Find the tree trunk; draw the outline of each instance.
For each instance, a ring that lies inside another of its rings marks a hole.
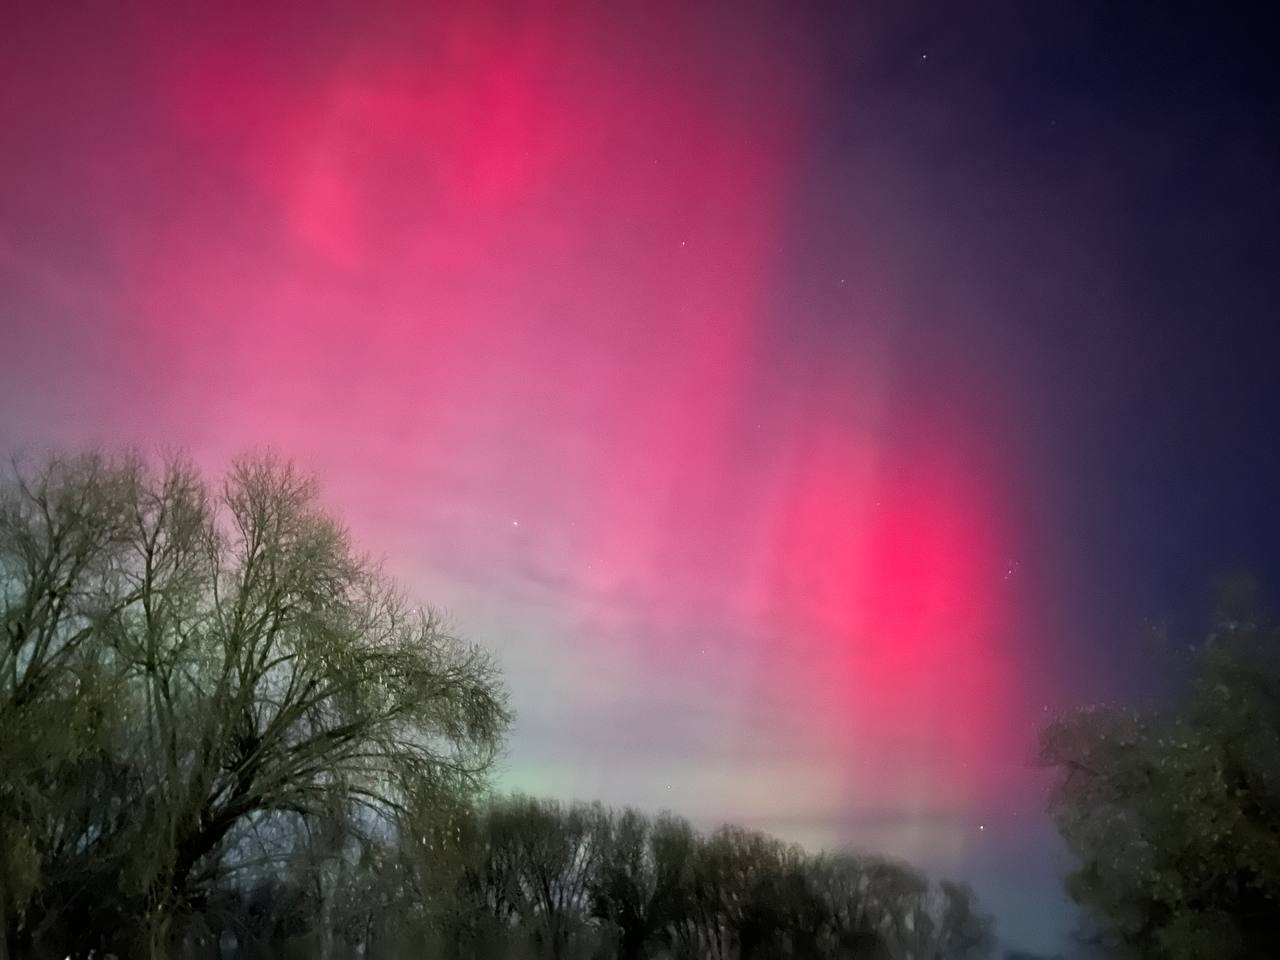
[[[331,880],[329,876],[329,868],[322,863],[318,868],[319,906],[319,949],[318,960],[333,960],[334,954],[333,903],[336,892],[336,876]]]
[[[149,918],[146,925],[146,957],[150,960],[171,960],[169,951],[171,923],[167,911],[162,911]]]

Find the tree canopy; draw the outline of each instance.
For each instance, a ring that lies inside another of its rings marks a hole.
[[[255,836],[290,819],[311,823],[339,810],[367,831],[398,813],[419,784],[445,780],[464,788],[485,773],[510,717],[504,692],[490,656],[452,635],[437,616],[410,605],[376,565],[354,552],[344,529],[319,506],[315,482],[272,456],[240,460],[216,489],[179,458],[153,470],[139,458],[92,455],[54,459],[36,470],[17,469],[0,495],[0,613],[5,634],[0,652],[0,855],[3,859],[3,912],[10,942],[30,942],[55,924],[65,936],[129,925],[154,948],[169,937],[173,920],[198,902],[219,874],[243,862]]]
[[[1107,943],[1123,955],[1176,958],[1272,956],[1280,937],[1280,633],[1272,626],[1233,617],[1212,634],[1200,651],[1198,673],[1179,702],[1169,711],[1085,708],[1055,721],[1042,735],[1042,760],[1060,772],[1051,807],[1058,828],[1080,863],[1068,882],[1069,893],[1092,915]]]

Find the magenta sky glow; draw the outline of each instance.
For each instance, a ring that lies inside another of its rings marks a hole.
[[[1010,880],[992,879],[1029,841],[1044,845],[1039,774],[1029,765],[1036,727],[1061,694],[1046,652],[1026,639],[1055,609],[1038,584],[1037,553],[1053,535],[1028,487],[1027,443],[1006,403],[1020,385],[985,339],[992,298],[961,278],[973,249],[939,250],[929,195],[892,140],[873,140],[849,158],[841,191],[818,190],[831,158],[812,25],[760,3],[726,21],[708,4],[656,5],[408,5],[316,15],[308,5],[203,18],[158,5],[73,19],[37,12],[26,40],[0,55],[1,176],[12,186],[0,226],[7,348],[0,360],[0,433],[14,443],[179,445],[216,471],[236,452],[270,445],[319,473],[332,507],[407,586],[500,653],[520,716],[501,781],[529,791],[683,810],[705,825],[732,818],[816,846],[876,847],[967,877],[1004,913],[1056,889],[1052,858]],[[797,252],[837,222],[845,239],[798,296]],[[921,353],[936,326],[964,322],[977,331]],[[986,252],[1007,256],[1018,240],[994,235]],[[846,108],[880,116],[872,91]],[[852,29],[848,57],[865,55]]]

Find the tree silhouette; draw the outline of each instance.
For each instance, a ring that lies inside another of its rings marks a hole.
[[[1142,957],[1268,957],[1280,939],[1280,695],[1280,633],[1246,618],[1234,617],[1214,632],[1201,650],[1199,674],[1175,709],[1165,712],[1094,708],[1076,711],[1047,727],[1042,739],[1042,759],[1061,773],[1051,807],[1059,829],[1081,864],[1069,880],[1069,893],[1089,910],[1110,944]]]
[[[139,459],[92,456],[53,460],[35,473],[18,470],[0,498],[0,566],[5,642],[0,654],[5,834],[6,919],[9,941],[32,938],[64,911],[116,912],[62,931],[128,929],[134,933],[133,953],[161,953],[182,914],[199,903],[240,833],[270,815],[313,821],[339,809],[359,809],[365,817],[391,818],[401,809],[406,785],[444,769],[463,779],[480,777],[493,757],[509,715],[490,658],[449,634],[435,616],[413,609],[372,564],[353,553],[344,530],[318,507],[315,482],[271,457],[238,461],[217,493],[180,459],[152,472]],[[64,735],[46,732],[47,722],[69,707],[75,721]]]

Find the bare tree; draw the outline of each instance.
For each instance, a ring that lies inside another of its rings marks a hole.
[[[590,920],[590,888],[600,857],[606,814],[600,804],[572,804],[564,808],[557,802],[518,796],[494,805],[489,813],[490,833],[499,847],[506,846],[516,851],[516,864],[522,895],[521,921],[542,953],[555,959],[566,956],[574,936]]]
[[[484,652],[457,639],[435,615],[411,606],[373,563],[353,552],[345,531],[319,507],[315,482],[271,456],[238,461],[217,492],[181,459],[149,471],[136,457],[55,459],[35,474],[18,469],[0,498],[0,555],[5,643],[0,653],[0,715],[4,760],[30,754],[29,733],[92,687],[57,763],[39,772],[52,779],[89,766],[86,776],[115,778],[104,810],[80,809],[81,822],[48,827],[47,786],[5,788],[4,801],[6,868],[6,927],[30,920],[39,876],[109,871],[119,892],[133,898],[133,919],[152,955],[176,933],[174,924],[226,862],[236,831],[264,816],[316,819],[335,809],[352,809],[365,818],[391,818],[402,810],[408,785],[444,771],[462,783],[480,778],[494,757],[510,715],[494,664]]]
[[[592,912],[610,926],[616,941],[619,960],[641,960],[647,944],[662,932],[664,921],[662,910],[666,890],[663,885],[669,876],[656,856],[653,826],[647,817],[630,808],[608,818],[601,839],[601,850],[597,868],[591,882]]]

